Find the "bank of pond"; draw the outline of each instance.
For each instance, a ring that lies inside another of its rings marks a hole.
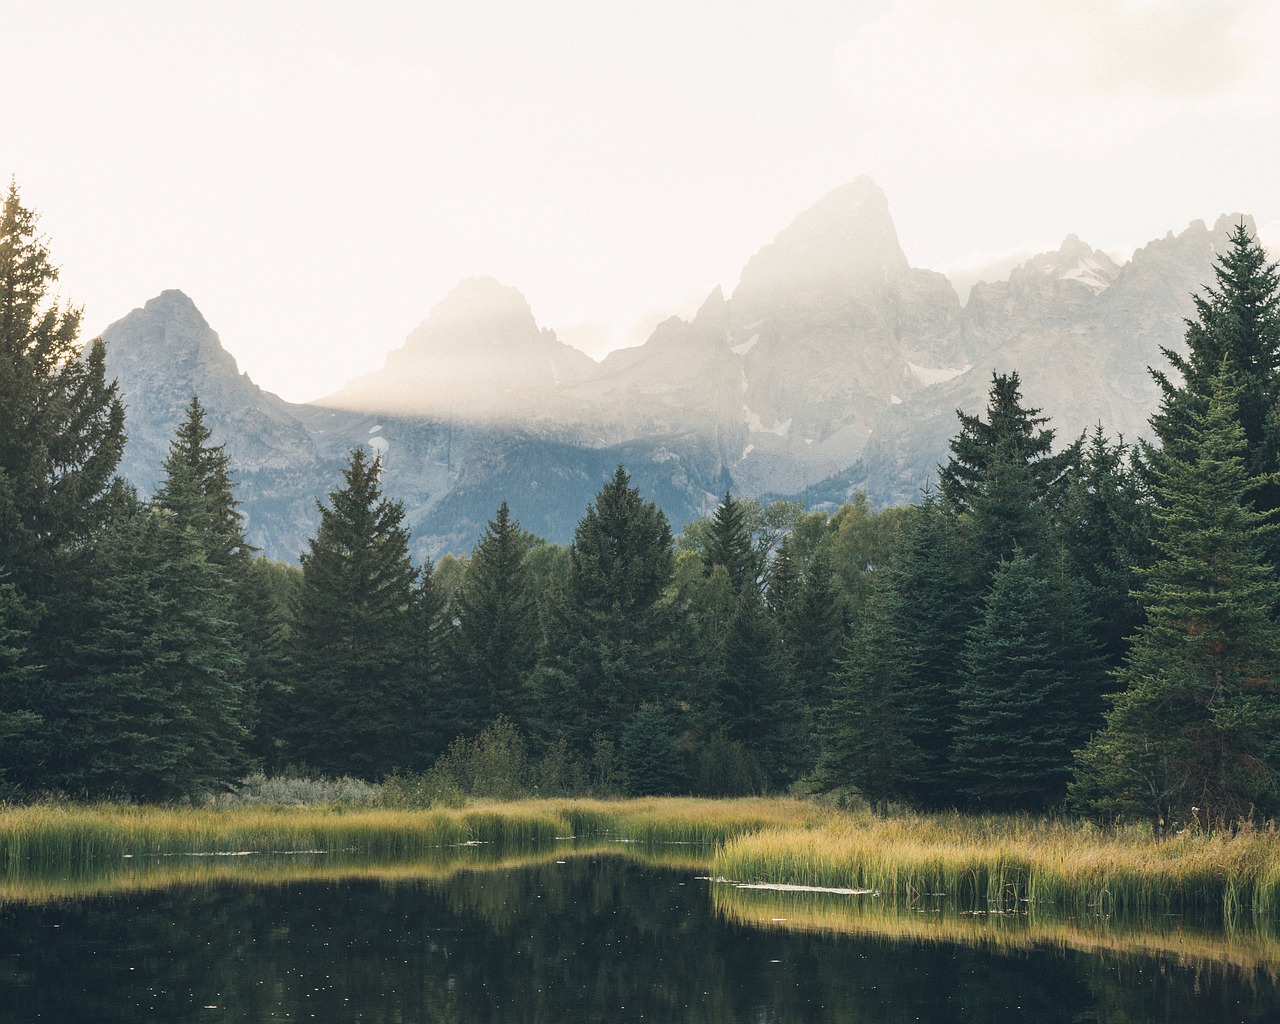
[[[31,805],[0,808],[0,902],[39,903],[219,881],[253,884],[364,878],[388,881],[448,877],[460,871],[513,869],[582,856],[612,856],[697,872],[712,889],[717,912],[743,924],[926,940],[1033,945],[1047,943],[1079,949],[1138,948],[1280,972],[1280,838],[1273,829],[1174,835],[1158,840],[1143,826],[1105,829],[1068,819],[907,814],[886,818],[793,799],[710,800],[656,798],[624,801],[550,799],[415,810],[340,807],[165,808],[127,805]]]

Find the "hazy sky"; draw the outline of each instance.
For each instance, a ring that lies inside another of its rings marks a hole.
[[[1229,211],[1252,213],[1273,245],[1280,232],[1280,6],[1272,0],[747,0],[332,2],[137,0],[0,0],[1,175],[14,177],[62,265],[62,295],[86,307],[86,326],[94,333],[167,287],[187,292],[255,382],[292,400],[312,399],[375,367],[462,277],[487,273],[523,291],[539,323],[586,347],[638,343],[638,325],[693,305],[717,284],[730,293],[747,258],[829,190],[864,173],[884,188],[910,263],[947,272],[1018,250],[1054,249],[1069,232],[1113,252]]]

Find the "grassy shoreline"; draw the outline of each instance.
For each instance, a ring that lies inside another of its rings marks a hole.
[[[1180,835],[1155,843],[1147,829],[1102,830],[1083,823],[1048,819],[907,814],[887,820],[792,799],[734,799],[651,798],[638,800],[549,799],[475,803],[465,807],[406,810],[334,806],[185,809],[116,805],[43,805],[0,807],[0,870],[11,874],[142,856],[206,853],[358,852],[377,857],[414,857],[435,849],[478,841],[515,846],[571,837],[701,845],[709,873],[736,881],[869,889],[903,900],[940,892],[966,906],[1051,904],[1068,910],[1124,913],[1195,909],[1219,910],[1226,915],[1273,915],[1280,911],[1280,835],[1272,830],[1210,835]]]

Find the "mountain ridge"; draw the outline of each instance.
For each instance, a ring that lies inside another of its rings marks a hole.
[[[291,404],[257,387],[238,367],[187,296],[167,290],[104,331],[109,375],[119,378],[129,409],[130,442],[121,471],[145,492],[154,488],[165,449],[192,392],[206,405],[214,435],[232,457],[251,541],[275,557],[294,560],[315,528],[317,500],[336,486],[351,446],[365,445],[383,457],[387,494],[404,502],[418,557],[468,550],[502,499],[527,527],[552,540],[566,540],[605,475],[621,461],[646,493],[659,496],[675,527],[711,508],[726,489],[753,496],[805,496],[810,502],[837,502],[861,488],[877,505],[913,499],[946,452],[958,409],[982,411],[992,371],[1020,370],[1028,404],[1041,407],[1066,442],[1096,422],[1131,439],[1141,432],[1157,398],[1146,366],[1161,363],[1160,346],[1178,348],[1194,294],[1212,279],[1212,258],[1242,214],[1223,215],[1211,229],[1201,220],[1146,244],[1122,265],[1070,234],[1056,251],[1032,256],[1001,281],[974,284],[964,305],[944,275],[912,267],[898,240],[886,196],[871,180],[862,177],[820,199],[746,262],[740,283],[728,297],[716,287],[691,319],[669,318],[642,345],[613,352],[597,363],[540,326],[520,291],[490,278],[465,278],[374,372],[313,403]]]

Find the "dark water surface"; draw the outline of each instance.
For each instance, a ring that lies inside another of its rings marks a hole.
[[[1179,964],[1173,957],[1031,948],[998,952],[986,946],[832,935],[734,923],[713,911],[713,884],[686,871],[646,866],[618,856],[572,857],[529,867],[467,870],[438,880],[317,880],[254,884],[220,881],[49,902],[0,904],[0,1021],[144,1021],[609,1022],[976,1022],[1280,1022],[1280,993],[1263,968]]]

